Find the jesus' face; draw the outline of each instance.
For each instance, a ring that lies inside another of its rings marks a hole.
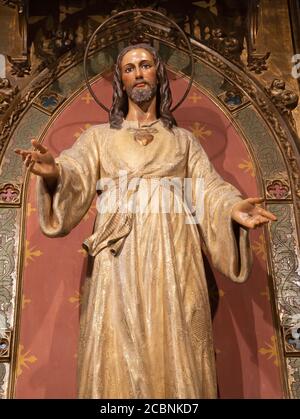
[[[126,90],[128,96],[135,104],[142,104],[151,100],[155,96],[157,87],[156,66],[152,54],[148,51],[142,48],[139,48],[128,51],[121,60],[121,74],[124,90]]]

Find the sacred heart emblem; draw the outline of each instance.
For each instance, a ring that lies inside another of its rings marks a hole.
[[[158,132],[158,130],[154,128],[142,128],[136,129],[130,128],[129,131],[134,134],[134,140],[140,144],[141,145],[145,146],[152,142],[154,138],[154,134]]]
[[[136,141],[145,146],[151,142],[153,141],[154,136],[151,134],[146,132],[142,133],[140,132],[136,132],[134,136],[135,141]]]

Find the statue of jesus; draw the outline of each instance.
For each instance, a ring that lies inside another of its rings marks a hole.
[[[37,176],[37,191],[40,226],[44,234],[50,237],[65,236],[76,226],[88,211],[98,188],[97,215],[93,233],[84,243],[92,262],[85,283],[80,324],[79,361],[79,398],[217,398],[217,389],[211,315],[202,255],[202,249],[208,252],[215,268],[235,282],[245,282],[251,269],[252,260],[248,234],[249,230],[277,218],[260,206],[262,198],[243,199],[238,190],[219,176],[199,143],[189,131],[178,127],[170,109],[172,98],[165,68],[156,50],[147,44],[137,44],[126,48],[119,54],[115,69],[113,85],[113,100],[108,123],[94,126],[85,131],[71,148],[64,151],[55,159],[45,146],[32,139],[33,151],[17,149],[29,170]],[[180,192],[185,179],[190,179],[192,186],[200,185],[196,194],[193,188],[191,199],[185,199]],[[201,206],[201,216],[196,218],[197,206]],[[173,188],[165,187],[173,181]],[[156,209],[152,201],[156,196]],[[166,197],[171,195],[168,203]]]

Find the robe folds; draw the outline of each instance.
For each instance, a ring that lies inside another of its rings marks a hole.
[[[199,143],[188,130],[176,127],[167,130],[159,119],[148,126],[139,127],[137,121],[123,121],[121,129],[111,129],[109,124],[96,125],[86,130],[71,148],[62,152],[56,160],[59,170],[58,184],[54,191],[49,191],[43,179],[38,176],[37,193],[40,225],[43,233],[50,237],[65,236],[76,226],[87,212],[96,194],[96,189],[101,189],[97,201],[97,214],[93,234],[85,240],[84,246],[89,252],[91,261],[85,282],[81,312],[78,363],[78,398],[216,398],[217,390],[211,314],[201,249],[208,253],[215,268],[235,282],[245,282],[251,269],[252,258],[247,229],[240,227],[234,228],[231,213],[232,206],[242,198],[238,190],[219,176]],[[145,146],[136,141],[135,133],[146,128],[153,132],[153,140]],[[182,192],[183,179],[190,179],[193,191],[186,200]],[[177,180],[169,189],[162,180]],[[201,217],[197,211],[201,205]]]

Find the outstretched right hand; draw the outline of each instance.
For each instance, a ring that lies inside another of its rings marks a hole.
[[[37,141],[33,139],[31,142],[35,149],[34,151],[19,149],[14,149],[15,153],[21,156],[26,167],[28,167],[31,172],[39,176],[42,176],[49,184],[57,181],[59,175],[59,171],[56,163],[54,158],[45,146],[41,145]]]

